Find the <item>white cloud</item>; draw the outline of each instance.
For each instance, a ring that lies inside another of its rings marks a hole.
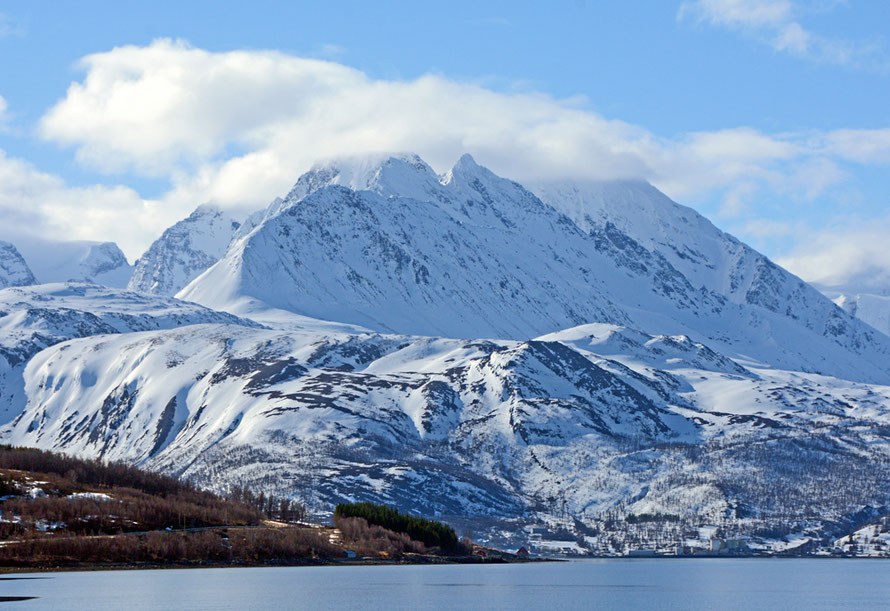
[[[883,49],[873,43],[845,40],[824,36],[806,29],[799,21],[800,14],[809,11],[833,8],[834,3],[817,7],[810,5],[801,6],[788,0],[687,0],[682,3],[678,12],[678,19],[683,20],[687,19],[745,33],[781,52],[787,52],[798,57],[818,62],[840,65],[846,65],[886,72],[890,69],[890,63]]]
[[[744,214],[748,207],[750,202],[757,192],[758,188],[756,183],[748,181],[740,181],[728,188],[723,198],[719,213],[723,217],[738,217]]]
[[[561,100],[535,93],[499,93],[478,85],[431,75],[408,81],[376,80],[359,71],[337,63],[267,51],[210,52],[166,39],[145,47],[127,46],[88,56],[81,62],[87,74],[43,118],[39,128],[45,138],[74,148],[81,163],[108,173],[127,172],[169,179],[171,189],[156,202],[143,202],[135,192],[118,187],[95,187],[99,195],[92,204],[81,190],[58,185],[49,190],[58,200],[59,219],[79,208],[100,218],[110,209],[110,220],[77,231],[95,236],[126,217],[125,229],[108,231],[128,253],[138,252],[171,221],[186,215],[198,204],[209,200],[230,208],[257,209],[288,190],[302,171],[319,159],[344,154],[386,151],[415,151],[442,172],[466,151],[497,173],[522,181],[562,178],[645,178],[678,200],[723,198],[722,214],[741,223],[753,216],[749,206],[756,199],[810,201],[847,180],[842,163],[890,163],[890,129],[796,134],[770,134],[744,127],[662,138],[641,127],[592,113],[580,99]],[[785,17],[764,3],[737,14],[758,24]],[[121,197],[119,209],[108,203],[113,192]],[[57,209],[43,204],[45,215]]]
[[[337,64],[288,56],[276,52],[242,51],[215,54],[172,41],[159,41],[147,47],[119,47],[109,52],[86,56],[80,64],[88,72],[85,81],[71,85],[64,100],[43,117],[41,128],[44,135],[59,142],[78,145],[78,160],[105,170],[118,171],[132,167],[142,173],[163,175],[183,161],[211,158],[224,150],[229,142],[249,143],[261,137],[261,132],[294,113],[312,114],[321,96],[354,87],[366,79],[361,73]],[[306,98],[303,92],[311,92],[312,97]]]
[[[745,224],[743,229],[746,234],[758,238],[786,238],[793,235],[798,231],[798,227],[790,223],[765,219],[754,219]]]
[[[330,43],[325,43],[318,48],[316,55],[321,58],[328,59],[333,59],[344,56],[347,50],[342,46]]]
[[[823,146],[829,152],[845,159],[861,163],[890,163],[890,128],[866,130],[858,129],[846,129],[836,130],[825,135]]]
[[[76,240],[117,241],[131,259],[137,256],[163,229],[181,216],[180,211],[158,202],[145,200],[129,187],[93,185],[86,187],[71,187],[55,176],[41,172],[28,163],[8,156],[0,149],[0,218],[4,219],[0,227],[0,238],[14,243],[17,238],[31,236],[62,240]]]
[[[266,51],[207,52],[177,41],[159,40],[146,47],[127,46],[86,57],[81,63],[87,73],[40,122],[43,137],[75,148],[79,161],[106,172],[126,171],[171,178],[175,187],[169,197],[178,202],[213,200],[229,206],[257,206],[288,189],[298,174],[320,157],[386,150],[412,150],[442,171],[467,150],[495,171],[520,180],[562,177],[609,178],[641,176],[681,198],[731,186],[738,181],[767,181],[775,189],[794,177],[787,167],[816,154],[830,155],[832,147],[841,147],[846,158],[853,158],[856,147],[842,134],[819,138],[765,134],[749,127],[683,135],[675,139],[660,138],[645,129],[588,111],[577,99],[561,100],[534,93],[502,94],[479,86],[430,75],[410,81],[376,80],[340,64]],[[754,12],[752,19],[769,19],[770,13]]]
[[[699,19],[704,19],[716,24],[730,26],[759,27],[777,27],[790,21],[792,14],[792,7],[790,2],[786,0],[690,0],[682,3],[679,12],[680,17],[692,16]]]
[[[316,158],[348,152],[416,149],[436,163],[448,164],[464,150],[493,151],[493,157],[526,149],[535,162],[523,164],[531,171],[540,164],[562,167],[572,147],[580,155],[596,154],[593,158],[568,160],[575,166],[600,167],[603,174],[640,174],[638,149],[649,147],[650,134],[618,121],[609,121],[541,95],[504,96],[477,86],[457,83],[433,75],[407,82],[371,80],[360,72],[336,63],[294,57],[274,52],[241,51],[213,54],[181,43],[161,40],[148,47],[124,47],[83,59],[87,74],[83,83],[72,83],[65,98],[45,115],[40,126],[44,137],[76,148],[80,162],[110,172],[129,170],[151,175],[166,175],[178,168],[221,163],[226,173],[265,165],[271,153],[292,181],[294,172]],[[240,160],[228,161],[224,155],[232,146],[247,151]],[[548,162],[554,147],[560,159]]]
[[[4,129],[8,119],[7,111],[8,107],[6,100],[0,95],[0,132]]]
[[[777,30],[773,42],[774,48],[779,51],[789,51],[795,54],[803,56],[810,50],[813,38],[811,34],[807,31],[798,23],[793,22],[784,25]]]
[[[848,178],[848,174],[833,160],[823,156],[815,156],[790,165],[776,188],[779,192],[787,195],[794,199],[806,201],[818,198],[830,188],[840,184]],[[875,158],[871,158],[872,163]]]
[[[883,293],[890,287],[890,248],[886,248],[890,232],[890,218],[836,227],[829,231],[812,232],[793,253],[778,259],[778,263],[803,278],[823,288],[841,291]]]

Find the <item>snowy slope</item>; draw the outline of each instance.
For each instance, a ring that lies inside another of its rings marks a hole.
[[[245,304],[261,303],[314,318],[350,323],[380,331],[458,337],[491,337],[524,339],[589,322],[607,322],[705,341],[734,356],[781,368],[820,372],[850,379],[890,382],[890,342],[836,307],[817,291],[711,225],[706,220],[662,197],[645,200],[648,206],[633,213],[654,225],[647,239],[633,237],[645,229],[629,221],[581,227],[516,183],[497,177],[465,155],[446,176],[439,177],[418,157],[408,155],[368,161],[350,161],[315,168],[300,178],[291,193],[249,233],[234,240],[223,258],[179,293],[180,297],[218,309],[241,313]],[[636,202],[640,194],[633,189],[626,200]]]
[[[199,207],[188,217],[168,228],[136,262],[135,270],[128,284],[130,290],[159,295],[172,296],[219,259],[224,252],[239,224],[234,218],[216,207],[206,204]]]
[[[134,459],[179,472],[191,464],[188,475],[211,467],[221,456],[240,457],[243,452],[281,452],[281,466],[231,463],[231,476],[268,477],[270,468],[298,475],[301,457],[313,456],[321,469],[340,471],[325,484],[325,500],[363,495],[439,505],[452,504],[449,510],[497,511],[497,499],[507,499],[507,506],[518,507],[518,500],[505,489],[495,456],[527,443],[567,443],[588,437],[605,438],[619,433],[670,438],[688,434],[695,428],[681,418],[664,411],[613,374],[590,363],[572,362],[572,351],[557,344],[468,342],[383,336],[317,336],[206,325],[188,330],[77,340],[42,352],[29,365],[26,378],[33,405],[13,423],[11,441],[66,448],[81,454]],[[444,455],[440,462],[421,455],[452,438],[458,441],[457,453],[478,456],[474,462]],[[423,372],[414,371],[418,358],[424,360]]]
[[[209,322],[256,326],[260,325],[224,313],[214,312],[203,307],[169,298],[151,297],[121,290],[81,283],[60,283],[0,289],[0,422],[7,422],[25,407],[22,374],[27,361],[44,348],[71,338],[171,328]]]
[[[835,303],[847,312],[890,337],[890,296],[861,293],[860,294],[842,295],[834,299]]]
[[[247,235],[260,224],[265,220],[279,214],[286,201],[277,196],[266,208],[256,211],[248,216],[233,233],[232,240],[236,240],[242,238]]]
[[[593,235],[611,231],[619,231],[651,251],[663,257],[696,288],[715,292],[733,303],[765,309],[792,319],[809,328],[828,335],[834,334],[843,323],[826,299],[814,288],[778,266],[750,247],[717,228],[707,219],[690,208],[677,204],[648,183],[637,181],[602,181],[598,182],[556,182],[534,185],[532,190],[550,205],[569,216],[579,227]],[[851,337],[848,345],[861,341]]]
[[[19,286],[33,284],[36,282],[33,274],[24,259],[14,245],[7,242],[0,241],[0,289],[12,286]]]
[[[529,341],[476,341],[387,335],[263,330],[231,325],[202,325],[189,328],[80,338],[38,352],[24,372],[29,407],[5,429],[5,441],[136,462],[222,489],[235,482],[302,496],[319,508],[351,498],[389,502],[405,508],[457,516],[550,519],[569,516],[594,524],[609,512],[677,515],[686,520],[720,520],[748,532],[807,517],[809,526],[823,528],[866,505],[879,506],[890,500],[884,483],[890,471],[890,390],[811,374],[741,368],[708,346],[613,325],[588,325]],[[818,484],[818,512],[801,502],[801,495],[814,494]],[[768,495],[767,487],[786,489],[781,500]]]
[[[706,286],[729,297],[741,293],[741,281],[732,282],[731,271],[735,266],[740,252],[747,248],[729,235],[722,232],[709,221],[690,208],[677,204],[648,183],[640,181],[568,181],[531,184],[530,189],[544,201],[569,217],[585,232],[599,232],[611,225],[649,250],[657,252],[664,257],[696,287]]]
[[[15,243],[35,275],[37,283],[43,284],[69,281],[94,283],[116,288],[122,288],[126,286],[133,272],[133,266],[129,264],[125,256],[115,242],[66,241],[57,241],[28,237],[16,238]]]

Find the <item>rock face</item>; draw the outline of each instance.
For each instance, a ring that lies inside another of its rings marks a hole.
[[[156,295],[172,296],[218,260],[224,252],[239,224],[233,217],[212,205],[201,205],[189,216],[166,230],[137,261],[128,289]]]
[[[141,260],[140,293],[76,284],[4,289],[0,296],[0,405],[8,417],[0,441],[135,462],[221,491],[235,483],[300,498],[321,512],[344,500],[373,500],[467,524],[480,539],[541,524],[583,549],[605,554],[685,542],[697,529],[719,524],[723,538],[747,536],[750,544],[782,551],[797,541],[832,541],[890,513],[890,339],[844,309],[689,209],[676,204],[643,182],[537,185],[534,192],[495,175],[465,156],[443,177],[413,154],[323,163],[301,177],[291,192],[236,227],[216,211],[202,209],[166,232]],[[174,299],[144,294],[171,289],[191,275],[193,280]],[[271,322],[264,327],[233,313],[260,312]],[[198,236],[214,236],[215,256]]]
[[[28,285],[36,283],[36,279],[25,261],[14,245],[7,242],[0,241],[0,288]]]

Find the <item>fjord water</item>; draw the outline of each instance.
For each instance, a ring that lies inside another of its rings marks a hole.
[[[792,609],[887,608],[890,604],[890,562],[876,560],[828,559],[638,559],[630,560],[599,560],[558,563],[493,565],[303,567],[83,572],[7,576],[0,581],[0,597],[37,596],[34,600],[5,603],[3,609],[89,609],[98,611],[124,608],[143,609],[349,609],[353,608],[430,609],[473,608],[498,609],[536,608],[559,609]]]

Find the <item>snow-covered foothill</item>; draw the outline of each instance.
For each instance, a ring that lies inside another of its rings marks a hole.
[[[84,283],[57,283],[0,289],[0,422],[6,422],[21,412],[25,405],[24,382],[21,375],[29,359],[47,347],[72,338],[172,328],[202,323],[232,324],[259,327],[257,323],[172,298],[149,296],[119,289]]]

